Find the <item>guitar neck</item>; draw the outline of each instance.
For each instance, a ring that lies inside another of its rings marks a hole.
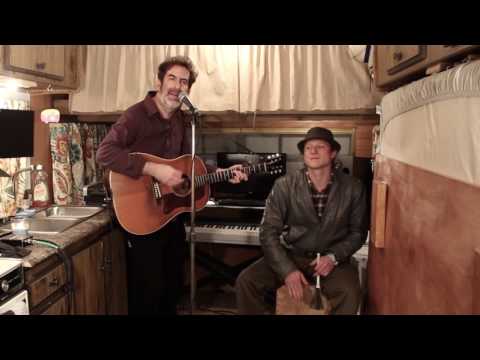
[[[229,169],[215,172],[195,177],[195,187],[199,187],[208,184],[217,183],[227,181],[234,177],[234,170]],[[253,166],[242,167],[240,170],[248,175],[253,174],[267,172],[267,163],[261,163],[263,164],[251,165]]]

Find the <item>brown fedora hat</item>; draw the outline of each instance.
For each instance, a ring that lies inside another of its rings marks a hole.
[[[297,147],[303,155],[304,150],[304,146],[307,141],[314,139],[318,139],[323,140],[327,142],[332,146],[332,150],[339,152],[342,146],[335,140],[331,131],[325,128],[319,127],[312,127],[307,133],[304,139],[297,144]]]

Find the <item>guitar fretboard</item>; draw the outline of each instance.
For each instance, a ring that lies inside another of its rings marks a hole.
[[[234,177],[234,170],[230,169],[226,169],[228,170],[219,171],[198,176],[195,177],[195,187],[199,187],[204,185],[208,183],[216,183],[226,181]],[[259,173],[263,173],[268,171],[268,164],[266,163],[259,164],[240,168],[240,170],[248,175],[253,174]]]

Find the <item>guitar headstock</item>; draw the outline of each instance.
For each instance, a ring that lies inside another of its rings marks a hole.
[[[282,155],[281,155],[277,153],[277,154],[268,155],[265,159],[266,168],[267,168],[266,172],[273,175],[276,174],[282,174],[285,172],[284,167],[282,163]]]

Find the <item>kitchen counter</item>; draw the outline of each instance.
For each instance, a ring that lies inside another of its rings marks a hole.
[[[69,253],[69,249],[79,247],[83,241],[88,241],[88,239],[94,239],[111,229],[110,214],[110,210],[104,209],[99,213],[76,225],[75,225],[59,234],[43,234],[33,235],[33,240],[46,240],[51,241],[60,246],[60,248]],[[56,253],[56,250],[50,247],[37,244],[26,247],[32,252],[23,259],[23,266],[26,268],[31,268],[47,259],[47,258]]]

